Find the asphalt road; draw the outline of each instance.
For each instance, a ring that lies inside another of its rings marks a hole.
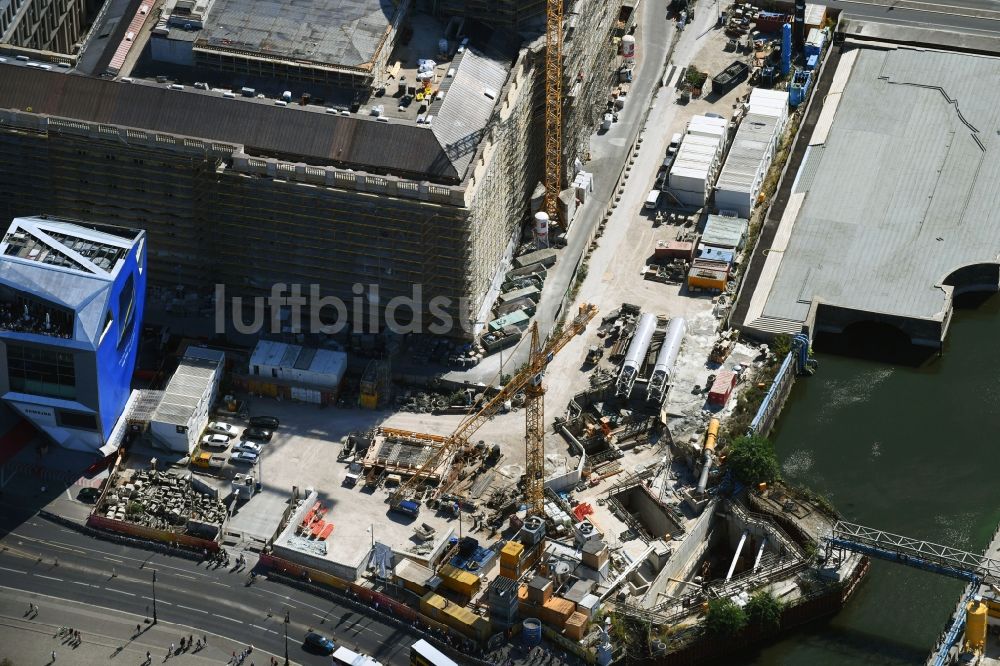
[[[884,22],[914,27],[961,31],[970,33],[995,36],[1000,33],[1000,3],[996,0],[952,0],[946,3],[917,0],[826,0],[822,3],[832,8],[840,9],[859,19],[869,18]],[[983,15],[976,14],[983,11]]]
[[[422,636],[414,630],[403,629],[345,604],[338,604],[262,578],[249,587],[245,585],[247,574],[209,568],[201,564],[99,540],[35,517],[31,518],[0,539],[0,586],[37,595],[36,603],[43,608],[59,598],[135,614],[137,624],[153,610],[152,571],[158,572],[155,590],[158,621],[190,626],[190,632],[228,638],[276,655],[284,655],[283,618],[286,610],[290,612],[289,653],[293,661],[305,664],[329,664],[329,658],[307,653],[300,644],[307,630],[315,630],[347,646],[370,655],[387,664],[409,664],[409,647]],[[5,515],[5,530],[11,527]]]

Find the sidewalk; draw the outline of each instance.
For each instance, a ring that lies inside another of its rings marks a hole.
[[[241,652],[246,646],[211,634],[207,635],[209,646],[199,651],[187,650],[166,658],[171,642],[179,650],[180,638],[193,634],[200,640],[205,634],[192,627],[160,622],[155,625],[145,624],[141,616],[64,600],[44,597],[6,588],[0,588],[0,659],[6,658],[17,664],[50,664],[52,650],[56,652],[56,664],[94,664],[112,661],[121,664],[142,664],[146,659],[146,651],[150,652],[152,664],[170,663],[197,664],[225,664],[234,651]],[[266,665],[272,655],[256,648],[243,664],[257,663]],[[59,634],[60,627],[70,627],[81,632],[81,643],[77,645]],[[40,607],[36,615],[25,615],[30,601]],[[136,623],[142,626],[142,634],[135,635]]]

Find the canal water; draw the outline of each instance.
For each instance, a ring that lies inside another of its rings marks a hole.
[[[956,312],[943,354],[918,364],[902,365],[820,353],[818,374],[798,381],[772,435],[786,481],[807,486],[827,496],[848,521],[978,552],[986,546],[1000,519],[1000,352],[995,344],[1000,336],[1000,297],[994,297]],[[876,562],[846,609],[832,619],[796,633],[756,654],[749,663],[759,666],[795,665],[818,666],[922,664],[949,616],[963,587],[962,583],[895,564]]]

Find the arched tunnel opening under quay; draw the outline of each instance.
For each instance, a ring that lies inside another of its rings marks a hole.
[[[839,333],[824,331],[817,332],[813,340],[813,347],[816,351],[875,361],[915,367],[921,366],[939,355],[938,349],[924,345],[913,344],[909,335],[898,327],[888,323],[870,320],[861,320],[848,325]]]

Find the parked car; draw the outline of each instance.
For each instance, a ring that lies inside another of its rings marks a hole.
[[[227,436],[228,437],[235,437],[237,433],[237,428],[231,424],[223,422],[210,422],[207,427],[207,431]]]
[[[270,441],[272,437],[272,431],[264,428],[256,427],[249,427],[243,430],[241,438],[253,440],[265,443]]]
[[[268,429],[272,431],[277,429],[280,423],[278,418],[271,416],[253,416],[248,420],[249,426]]]
[[[318,633],[310,632],[305,635],[303,642],[303,646],[308,649],[318,652],[325,655],[331,655],[337,648],[335,642]]]
[[[229,439],[226,435],[218,434],[217,433],[204,436],[201,441],[201,446],[208,448],[220,448],[224,449],[228,447],[229,443]]]
[[[261,445],[249,440],[243,440],[233,447],[233,452],[240,452],[247,451],[259,456],[262,449]]]
[[[257,463],[258,459],[258,455],[249,451],[237,451],[230,456],[230,462],[234,464],[247,464],[252,465]]]

